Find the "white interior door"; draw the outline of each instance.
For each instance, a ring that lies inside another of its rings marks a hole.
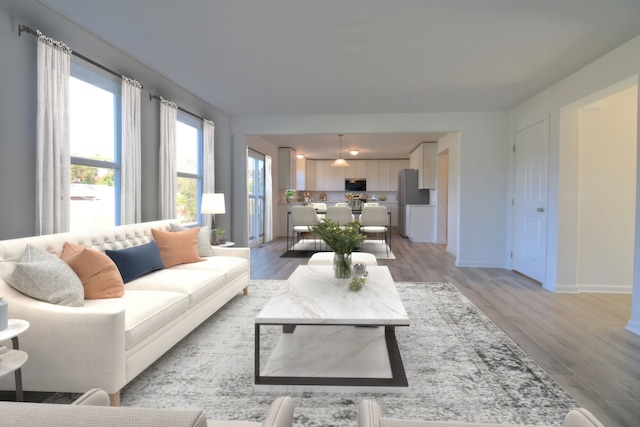
[[[516,132],[515,138],[515,175],[516,179],[513,204],[513,253],[512,268],[517,271],[540,282],[544,281],[546,270],[547,219],[548,193],[548,160],[549,140],[548,119]]]

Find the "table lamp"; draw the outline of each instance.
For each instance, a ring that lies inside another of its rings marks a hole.
[[[222,214],[226,213],[225,206],[224,193],[203,193],[201,201],[201,214],[212,214],[212,218],[211,233],[212,233],[211,240],[216,245],[215,231],[215,214]]]

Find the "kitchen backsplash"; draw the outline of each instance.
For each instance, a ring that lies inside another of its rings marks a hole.
[[[296,195],[293,202],[304,202],[305,193],[308,193],[311,199],[310,202],[321,202],[325,194],[327,203],[345,202],[345,191],[340,192],[336,191],[311,191],[307,192],[303,191],[296,191]],[[380,196],[385,196],[387,202],[397,202],[397,192],[393,191],[385,192],[365,192],[360,193],[358,192],[352,192],[356,197],[361,196],[366,197],[367,201],[377,201],[381,203]],[[283,191],[280,195],[281,203],[286,203]]]

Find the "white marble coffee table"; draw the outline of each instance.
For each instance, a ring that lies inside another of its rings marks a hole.
[[[290,390],[314,390],[318,385],[323,390],[331,391],[326,386],[351,387],[361,391],[388,391],[392,389],[405,389],[408,385],[395,335],[395,326],[409,326],[409,319],[387,266],[369,266],[366,285],[358,292],[348,290],[348,280],[338,280],[333,277],[333,267],[322,265],[304,265],[298,267],[287,281],[288,286],[275,295],[255,318],[255,385],[308,386],[304,388],[294,387],[284,388]],[[268,325],[283,325],[283,332],[264,366],[260,362],[260,346],[261,330]]]

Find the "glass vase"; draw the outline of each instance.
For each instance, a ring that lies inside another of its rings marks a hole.
[[[335,253],[333,263],[334,270],[334,274],[335,278],[343,279],[347,279],[351,277],[352,263],[351,258],[351,254],[341,254]]]

